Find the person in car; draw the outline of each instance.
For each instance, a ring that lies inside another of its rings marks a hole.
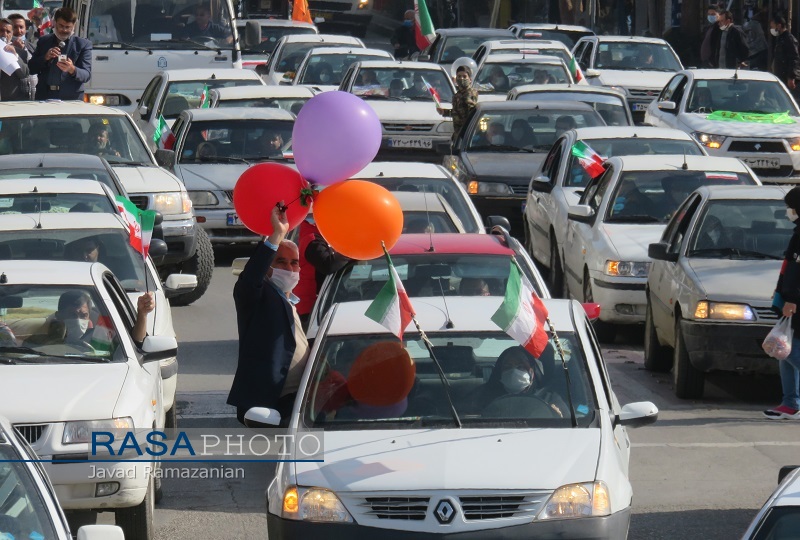
[[[483,278],[463,278],[459,285],[459,295],[464,296],[490,296],[491,294],[489,286]]]
[[[259,140],[261,145],[262,151],[267,157],[282,157],[282,150],[284,145],[284,141],[280,133],[270,133],[265,131]]]
[[[331,65],[326,62],[321,62],[317,68],[316,79],[316,83],[326,85],[335,84],[334,78],[334,74]]]
[[[517,118],[512,124],[509,140],[509,144],[522,148],[533,148],[536,144],[536,139],[533,131],[527,121]]]
[[[91,126],[87,134],[88,140],[86,149],[86,153],[101,156],[113,156],[120,157],[120,152],[113,148],[110,142],[109,131],[107,127],[101,124]]]
[[[507,92],[510,86],[508,78],[503,70],[500,66],[493,66],[490,73],[488,82],[490,83],[496,92]]]
[[[92,237],[88,237],[70,243],[65,246],[65,255],[68,260],[90,262],[98,262],[102,248],[100,241]]]
[[[550,79],[548,73],[544,70],[539,69],[534,71],[533,84],[550,84]]]
[[[418,73],[414,77],[413,86],[403,91],[403,96],[413,99],[420,98],[424,97],[431,98],[431,95],[428,90],[423,79],[422,75]]]
[[[562,115],[556,120],[555,127],[555,140],[559,137],[565,132],[572,129],[576,129],[577,124],[573,116],[569,115]]]
[[[184,39],[210,38],[223,40],[231,44],[233,40],[231,32],[221,25],[211,21],[211,13],[210,6],[206,4],[198,4],[195,10],[195,17],[194,21],[184,26],[179,36]]]

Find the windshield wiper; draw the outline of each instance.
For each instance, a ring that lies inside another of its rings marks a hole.
[[[718,248],[709,248],[692,250],[687,254],[689,257],[693,256],[712,255],[716,254],[720,256],[735,256],[743,258],[769,259],[774,260],[781,260],[783,257],[756,251],[736,248],[734,247],[722,247]]]
[[[412,317],[412,321],[415,325],[425,345],[436,368],[444,389],[456,428],[462,428],[462,423],[455,408],[450,390],[449,383],[442,367],[435,355],[433,346],[417,321],[415,317]]]
[[[216,162],[239,163],[250,164],[246,159],[242,158],[226,156],[198,156],[195,161],[206,162]]]
[[[113,45],[117,45],[127,49],[138,50],[142,51],[147,52],[152,55],[153,53],[151,49],[144,47],[124,42],[116,41],[110,41],[94,45],[95,48],[117,48]],[[105,45],[110,47],[104,47]]]
[[[223,48],[217,47],[213,47],[187,38],[185,39],[179,39],[174,38],[167,40],[161,40],[161,42],[172,43],[181,43],[190,44],[202,49],[215,51],[220,54]]]
[[[547,321],[552,333],[555,347],[560,356],[566,383],[566,395],[570,412],[571,423],[573,428],[578,427],[577,419],[571,392],[571,382],[568,367],[563,349],[554,326],[548,316]]]
[[[606,222],[633,223],[658,223],[662,221],[661,219],[655,217],[650,215],[641,214],[639,215],[628,215],[620,216],[618,215],[610,217]]]
[[[363,95],[355,94],[364,99],[381,99],[397,101],[409,101],[409,99],[401,97],[393,96],[389,96],[381,94],[367,94]]]
[[[39,357],[56,358],[74,360],[83,360],[91,362],[99,362],[106,363],[110,361],[110,359],[103,357],[90,357],[78,354],[74,355],[59,355],[46,353],[29,347],[24,347],[15,346],[11,347],[0,347],[0,355],[7,353],[25,354]],[[14,362],[15,362],[22,359],[15,359]]]

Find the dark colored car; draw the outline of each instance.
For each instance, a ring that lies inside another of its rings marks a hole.
[[[119,178],[107,161],[103,158],[88,154],[50,153],[44,153],[28,154],[4,155],[0,156],[0,180],[19,178],[54,178],[87,179],[97,180],[108,186],[115,195],[128,196]]]
[[[489,40],[506,39],[513,39],[514,35],[510,30],[481,28],[452,28],[450,29],[440,29],[436,31],[436,38],[425,50],[420,52],[416,60],[446,65],[452,64],[457,59],[463,57],[471,57],[482,43]]]

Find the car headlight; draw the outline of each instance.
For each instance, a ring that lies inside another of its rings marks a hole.
[[[791,138],[793,139],[788,139],[787,141],[792,151],[800,151],[800,138]]]
[[[306,488],[291,486],[284,492],[283,505],[283,518],[315,522],[327,522],[346,523],[354,521],[335,493],[329,490],[320,488]]]
[[[751,307],[747,304],[725,303],[701,301],[697,304],[694,317],[698,319],[734,320],[755,321],[755,315]]]
[[[213,192],[209,191],[189,191],[188,195],[194,207],[209,206],[215,206],[219,204],[219,200]]]
[[[699,143],[708,148],[715,149],[721,148],[723,144],[726,139],[726,136],[712,134],[699,132],[691,133]]]
[[[192,208],[192,202],[187,193],[182,191],[180,192],[174,192],[156,193],[154,196],[154,210],[161,212],[163,215],[182,214],[189,213]]]
[[[94,105],[117,106],[124,106],[132,104],[126,96],[117,94],[84,94],[84,102],[86,102]]]
[[[609,276],[622,277],[647,277],[649,272],[650,262],[619,261],[607,260],[605,266],[604,273]]]
[[[586,483],[565,485],[556,489],[542,509],[538,516],[538,520],[551,519],[562,519],[606,516],[611,514],[610,498],[608,489],[604,482],[597,481]]]
[[[453,129],[453,123],[449,121],[445,122],[442,122],[437,126],[435,131],[438,133],[448,133],[452,134],[454,130]]]
[[[468,183],[468,193],[475,195],[499,195],[512,194],[513,190],[506,183],[492,182],[481,182],[473,180]]]
[[[87,443],[91,442],[91,436],[93,431],[108,430],[116,429],[121,430],[134,430],[134,424],[132,418],[128,417],[121,417],[112,419],[100,420],[67,422],[65,425],[62,440],[62,444],[70,444]]]

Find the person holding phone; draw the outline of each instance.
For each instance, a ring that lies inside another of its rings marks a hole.
[[[91,78],[91,58],[92,46],[90,40],[73,35],[77,18],[76,14],[72,9],[64,7],[56,10],[54,17],[54,30],[52,34],[40,37],[29,65],[31,73],[38,75],[38,82],[35,96],[37,100],[55,99],[66,100],[83,100],[84,86]]]

